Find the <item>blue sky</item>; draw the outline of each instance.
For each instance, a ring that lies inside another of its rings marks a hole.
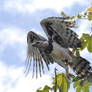
[[[55,64],[54,65],[50,65],[50,72],[47,71],[47,68],[46,70],[46,74],[41,77],[41,78],[39,77],[38,79],[34,78],[32,80],[32,70],[30,73],[26,78],[24,75],[24,65],[26,57],[27,45],[26,40],[27,32],[31,30],[32,30],[40,34],[45,37],[47,37],[46,36],[42,29],[40,25],[40,21],[44,18],[54,16],[60,16],[61,11],[63,11],[69,15],[72,16],[72,15],[76,15],[80,12],[84,11],[86,9],[91,6],[91,0],[14,0],[0,0],[0,42],[0,81],[0,92],[35,92],[35,89],[42,87],[46,84],[50,85],[51,81],[51,76],[52,76],[55,74],[53,73],[55,65],[59,70],[59,72],[64,72],[64,69]],[[81,20],[83,21],[79,21],[78,28],[73,31],[76,31],[81,37],[82,32],[89,33],[89,25],[90,25],[89,21],[85,20]],[[81,51],[81,55],[90,61],[92,61],[91,56],[92,58],[92,52],[91,54],[87,52],[86,48],[82,53]],[[72,86],[69,91],[71,92],[71,91],[73,92]]]

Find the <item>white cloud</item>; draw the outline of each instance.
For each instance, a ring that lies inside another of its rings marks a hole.
[[[20,68],[16,69],[14,66],[10,67],[6,66],[3,62],[2,64],[2,61],[0,61],[0,81],[1,79],[0,86],[0,92],[6,92],[7,89],[12,86],[12,85],[16,80],[19,76],[20,74],[21,76],[21,72],[22,68]]]
[[[0,51],[0,55],[1,57],[4,53],[4,52],[7,48],[8,47],[15,49],[15,51],[16,51],[20,52],[18,54],[21,59],[23,58],[24,60],[23,56],[25,55],[26,49],[26,37],[27,33],[24,32],[24,30],[17,28],[13,27],[15,28],[6,28],[1,30],[0,33],[0,49],[1,47]]]
[[[50,84],[50,79],[48,75],[44,75],[43,77],[37,79],[33,79],[29,78],[31,79],[22,78],[17,82],[15,88],[12,88],[7,91],[8,92],[21,92],[19,91],[24,92],[36,92],[37,89],[41,87],[44,87],[45,84],[49,84],[48,85]]]
[[[45,87],[43,86],[47,84],[50,85],[51,81],[50,80],[50,76],[48,75],[42,75],[44,76],[37,78],[39,79],[33,78],[32,80],[31,76],[33,76],[31,74],[27,77],[24,76],[23,71],[23,67],[17,68],[14,66],[9,67],[3,63],[1,61],[0,64],[0,81],[1,79],[0,84],[0,92],[35,92],[37,88],[41,87]]]
[[[2,29],[0,32],[0,56],[1,58],[3,54],[4,56],[4,51],[8,49],[7,47],[9,47],[9,49],[13,48],[15,51],[16,53],[17,51],[17,55],[23,62],[26,58],[26,56],[27,52],[26,54],[27,50],[27,32],[26,32],[22,29],[14,27],[10,27],[8,28]],[[34,29],[31,30],[41,35],[44,35],[39,31],[37,31]]]
[[[87,5],[90,3],[86,0],[15,0],[17,1],[11,0],[7,0],[6,2],[5,0],[4,7],[7,11],[8,10],[11,9],[16,10],[20,12],[27,12],[31,13],[37,10],[50,9],[56,10],[57,12],[61,12],[62,9],[66,7],[70,7],[73,5],[71,4],[78,3],[83,5]]]
[[[24,43],[25,41],[25,32],[24,34],[23,30],[19,29],[14,27],[15,28],[7,28],[0,31],[0,43],[6,44],[9,45],[15,45],[17,43]]]

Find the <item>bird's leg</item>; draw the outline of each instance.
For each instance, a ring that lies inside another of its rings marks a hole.
[[[69,80],[71,78],[69,77],[74,77],[74,75],[70,73],[69,73],[68,69],[64,69],[66,70],[66,75]]]
[[[66,76],[70,79],[69,73],[68,69],[64,69],[66,70]]]
[[[71,77],[72,73],[71,75],[68,71],[68,65],[67,60],[66,62],[63,58],[63,60],[57,61],[58,64],[63,67],[66,71],[66,75],[68,78]]]
[[[66,76],[70,79],[70,77],[74,77],[74,75],[70,73],[69,74],[68,68],[65,68],[66,72]],[[63,60],[66,62],[66,66],[68,66],[68,60],[67,59]]]
[[[68,63],[67,65],[64,61],[62,64],[62,65],[66,72],[66,76],[69,80],[70,79],[70,75],[68,69]]]

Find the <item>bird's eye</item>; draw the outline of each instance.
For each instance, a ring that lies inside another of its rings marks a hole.
[[[36,42],[36,44],[39,44],[39,42]]]

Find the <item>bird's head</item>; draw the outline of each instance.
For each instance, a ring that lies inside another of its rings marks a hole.
[[[40,35],[35,33],[36,32],[30,31],[29,31],[27,35],[27,43],[30,44],[28,43],[33,43],[37,41],[41,41],[39,40],[45,41],[46,39]]]
[[[32,45],[33,47],[42,48],[46,48],[48,45],[48,41],[35,41],[37,42],[33,42]]]

